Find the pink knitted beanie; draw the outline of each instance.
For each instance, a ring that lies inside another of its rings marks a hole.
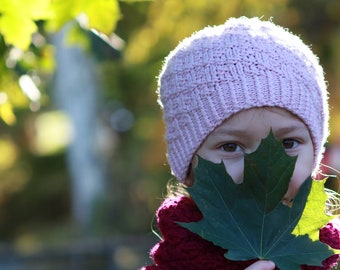
[[[164,118],[166,126],[166,139],[168,150],[167,156],[172,172],[180,181],[184,181],[189,165],[194,154],[207,136],[226,119],[239,111],[254,107],[277,106],[288,110],[299,117],[308,126],[314,145],[314,169],[317,169],[323,153],[323,146],[328,135],[328,114],[327,91],[322,68],[317,58],[308,47],[295,35],[269,21],[262,21],[257,18],[248,18],[243,17],[228,19],[225,24],[212,27],[207,27],[182,41],[169,55],[166,59],[159,77],[159,102],[164,112]]]

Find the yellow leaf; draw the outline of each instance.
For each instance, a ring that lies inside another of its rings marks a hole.
[[[44,20],[49,19],[52,15],[51,9],[50,8],[50,4],[51,0],[18,0],[19,4],[23,9],[23,13],[33,20]]]
[[[336,217],[334,216],[326,214],[326,202],[328,198],[327,194],[325,191],[324,185],[326,181],[326,179],[322,180],[313,180],[311,190],[307,200],[307,202],[302,215],[299,222],[292,232],[295,235],[301,235],[308,234],[311,239],[315,241],[319,239],[319,229],[326,225],[329,221]]]
[[[31,42],[31,35],[38,30],[34,20],[38,20],[47,19],[50,17],[49,5],[50,1],[48,0],[1,0],[0,11],[1,15],[0,20],[0,32],[4,37],[6,43],[11,44],[22,49],[27,49]]]
[[[50,6],[51,17],[50,18],[46,23],[46,30],[51,32],[55,32],[59,30],[65,23],[73,19],[78,15],[77,12],[75,2],[74,0],[53,0]]]
[[[16,118],[13,112],[12,105],[8,102],[7,102],[0,105],[0,116],[5,123],[9,125],[12,125],[16,122]]]
[[[8,14],[3,14],[0,18],[0,32],[4,37],[6,44],[12,44],[15,46],[24,50],[27,49],[31,42],[31,35],[37,31],[37,27],[35,23],[30,19],[26,17],[18,16],[15,14],[12,13]]]
[[[117,22],[120,18],[120,14],[119,5],[117,0],[101,0],[93,1],[83,0],[79,2],[82,4],[83,10],[81,11],[85,12],[89,20],[89,28],[93,28],[99,31],[109,35],[114,31]]]
[[[50,9],[52,13],[51,19],[47,21],[46,28],[50,31],[56,31],[60,29],[66,22],[70,21],[83,14],[87,17],[88,21],[86,25],[85,24],[86,28],[92,28],[96,29],[101,32],[108,34],[112,33],[115,28],[117,22],[120,18],[119,4],[117,0],[95,0],[97,1],[89,0],[71,0],[67,1],[63,0],[56,0],[51,3]]]
[[[48,19],[51,14],[50,13],[49,7],[50,3],[50,0],[1,0],[0,12],[6,14],[16,14],[21,17],[25,17],[29,18],[33,20],[37,20]]]

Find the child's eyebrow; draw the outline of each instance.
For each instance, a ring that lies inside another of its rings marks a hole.
[[[308,132],[308,128],[303,124],[300,125],[298,124],[290,126],[289,126],[276,129],[277,130],[273,130],[275,136],[282,136],[286,134],[288,134],[294,132],[299,132],[304,133]]]

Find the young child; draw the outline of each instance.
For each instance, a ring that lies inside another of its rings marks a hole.
[[[167,56],[159,78],[159,103],[163,109],[166,128],[167,156],[173,175],[186,186],[192,185],[194,181],[193,169],[197,164],[197,155],[214,163],[223,162],[226,170],[237,184],[243,182],[244,153],[252,153],[259,146],[261,139],[266,137],[271,129],[275,137],[280,140],[288,155],[298,156],[289,187],[282,203],[291,203],[305,179],[312,174],[317,174],[322,155],[324,144],[328,135],[328,113],[327,91],[322,68],[313,52],[296,36],[269,21],[262,21],[257,18],[243,18],[230,18],[224,25],[205,28],[184,40]],[[158,270],[255,269],[269,270],[275,268],[274,263],[269,261],[232,261],[225,258],[226,250],[221,248],[180,226],[176,222],[192,222],[202,220],[202,214],[189,196],[179,194],[166,199],[157,211],[157,220],[162,239],[150,252],[155,265],[143,267],[144,270]],[[340,225],[335,221],[320,229],[320,240],[334,248],[340,248]],[[335,255],[323,261],[323,267],[301,266],[301,269],[329,269],[336,265],[339,255]]]

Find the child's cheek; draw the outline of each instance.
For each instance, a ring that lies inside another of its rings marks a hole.
[[[296,166],[296,168],[291,179],[291,181],[287,193],[291,196],[289,197],[294,198],[298,192],[300,187],[304,182],[311,174],[312,168],[312,167],[310,164],[308,167],[307,163],[305,166]]]

